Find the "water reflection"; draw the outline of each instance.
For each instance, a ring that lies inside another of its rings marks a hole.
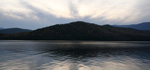
[[[0,57],[1,55],[0,62],[0,70],[149,70],[150,62],[150,43],[148,42],[76,42],[68,41],[70,42],[62,41],[1,41],[0,44]]]

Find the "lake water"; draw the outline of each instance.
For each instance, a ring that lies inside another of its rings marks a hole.
[[[109,41],[33,41],[13,40],[15,41],[9,40],[1,40],[0,43],[0,70],[150,70],[150,42],[139,42],[133,41],[135,42],[121,41],[123,42],[115,41],[117,42]]]

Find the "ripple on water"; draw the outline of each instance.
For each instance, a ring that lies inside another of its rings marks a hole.
[[[63,41],[61,44],[61,41],[1,41],[0,44],[0,70],[149,70],[150,62],[150,43],[148,42],[92,42],[85,42]]]

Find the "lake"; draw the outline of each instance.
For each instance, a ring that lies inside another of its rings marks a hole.
[[[138,41],[43,41],[31,41],[25,40],[27,41],[21,40],[1,40],[0,43],[0,70],[150,70],[150,42]]]

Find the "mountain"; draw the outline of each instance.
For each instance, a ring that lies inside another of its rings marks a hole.
[[[144,23],[130,25],[116,25],[119,27],[124,27],[136,29],[141,30],[150,30],[150,22],[142,22]]]
[[[18,28],[10,28],[6,29],[1,29],[0,32],[2,34],[10,34],[17,33],[26,32],[30,32],[32,30]]]
[[[0,27],[0,30],[4,28]]]
[[[2,35],[2,37],[0,39],[6,39],[17,40],[15,39],[22,40],[91,40],[108,41],[150,41],[150,34],[144,32],[139,30],[137,30],[130,28],[112,27],[114,26],[106,25],[101,26],[91,23],[84,22],[80,21],[76,21],[78,22],[73,22],[66,24],[59,24],[47,27],[30,32],[23,33],[11,34]]]
[[[147,33],[150,33],[150,30],[141,30]]]

